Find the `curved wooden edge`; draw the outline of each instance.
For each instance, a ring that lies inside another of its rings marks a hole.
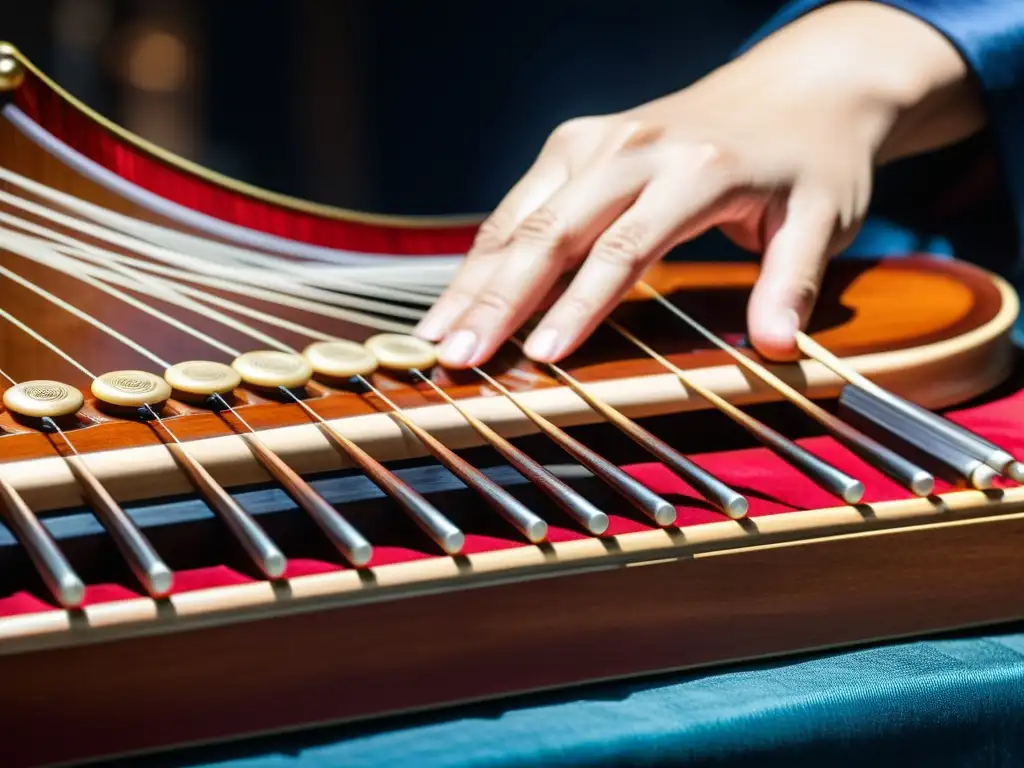
[[[895,535],[902,531],[942,527],[954,535],[957,527],[1024,518],[1024,486],[996,492],[958,491],[933,497],[776,514],[740,522],[728,520],[676,529],[661,529],[620,535],[610,541],[594,538],[476,554],[461,558],[437,557],[374,568],[371,579],[352,569],[297,577],[281,583],[261,582],[212,588],[175,595],[162,602],[144,598],[98,604],[77,613],[60,610],[0,618],[0,655],[248,621],[290,613],[311,611],[455,589],[463,589],[600,569],[638,567],[665,561],[718,557],[772,547],[795,546],[843,537]]]
[[[1003,279],[992,277],[1002,296],[1002,307],[994,320],[964,335],[914,349],[865,355],[846,359],[854,369],[892,391],[929,408],[944,407],[980,396],[1006,379],[1012,370],[1013,348],[1009,334],[1018,311],[1018,296]],[[163,445],[88,453],[88,466],[118,500],[124,502],[190,492],[189,484]],[[633,419],[709,408],[709,404],[685,388],[673,374],[666,374],[587,383],[587,390]],[[77,486],[63,460],[58,457],[0,463],[0,477],[11,483],[38,513],[78,505]],[[331,420],[330,425],[380,461],[426,457],[425,447],[384,412]],[[302,475],[351,468],[313,424],[262,430],[260,434],[266,445]],[[238,434],[190,441],[187,448],[223,486],[231,487],[271,481]],[[561,427],[599,423],[602,417],[567,386],[561,385],[517,394],[522,403]],[[732,365],[689,371],[694,382],[740,405],[778,401],[779,393]],[[410,408],[406,412],[415,422],[453,450],[482,446],[483,440],[451,405],[436,404]],[[507,438],[536,434],[538,428],[508,399],[498,396],[481,396],[460,400],[460,406]],[[772,369],[788,383],[811,398],[834,398],[844,383],[829,368],[808,359],[797,364]]]
[[[322,204],[266,190],[220,174],[170,152],[123,128],[97,112],[65,90],[41,70],[12,43],[0,41],[0,53],[12,56],[33,76],[75,110],[118,138],[183,173],[195,176],[216,185],[270,204],[323,217],[391,228],[457,228],[479,224],[484,214],[469,214],[448,216],[408,216],[377,214]]]

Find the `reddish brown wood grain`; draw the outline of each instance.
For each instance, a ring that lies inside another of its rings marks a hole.
[[[949,528],[939,527],[757,549],[721,555],[443,592],[157,636],[0,657],[5,689],[0,714],[10,734],[60,733],[62,737],[6,740],[4,765],[10,768],[209,740],[428,707],[588,681],[795,652],[1024,617],[1024,595],[1018,587],[1024,519],[1005,519]]]
[[[900,349],[942,338],[952,338],[993,318],[1000,306],[998,293],[982,272],[964,266],[925,260],[901,264],[881,263],[856,276],[844,275],[837,268],[831,278],[857,277],[857,290],[869,293],[871,306],[856,310],[853,319],[832,327],[817,337],[830,336],[829,348],[838,355]],[[600,333],[562,366],[581,382],[658,374],[664,371],[654,360],[643,359]],[[74,432],[75,445],[85,452],[155,444],[157,440],[147,426],[114,418],[98,410],[91,400],[82,415],[94,425]],[[0,337],[0,368],[17,371],[16,379],[41,378],[76,379],[57,370],[54,356],[36,343],[17,338],[18,331],[6,325]],[[48,328],[48,336],[67,350],[103,348],[97,342],[98,332],[88,326],[70,325],[62,330],[51,324],[42,306],[5,284],[5,305],[16,316],[42,317],[38,324]],[[246,420],[258,429],[307,423],[309,418],[298,405],[262,399],[254,393],[242,391],[237,394]],[[375,397],[315,385],[312,391],[324,393],[312,403],[323,418],[338,418],[389,409]],[[14,460],[53,455],[50,442],[6,413],[0,414],[0,428],[19,434],[3,442],[3,459]],[[182,414],[168,421],[180,439],[192,439],[230,434],[230,429],[216,415],[174,402],[172,408]],[[376,373],[373,384],[387,390],[388,396],[404,409],[444,401],[426,385]],[[949,279],[957,296],[968,290],[971,297],[970,311],[951,317],[933,308],[944,306],[942,296],[924,294],[913,287],[915,274],[928,284],[936,274]],[[530,371],[534,366],[519,357],[510,365],[505,358],[488,366],[504,385],[515,391],[555,386],[559,383],[540,371],[531,372],[532,380],[527,387],[513,370]],[[692,350],[665,355],[684,370],[728,364],[728,357],[720,351]],[[485,386],[481,380],[440,371],[434,375],[450,395],[457,399],[479,395]],[[652,332],[644,339],[661,350],[681,347],[682,330],[674,334],[663,329],[660,341]],[[91,369],[98,372],[137,365],[114,355],[109,366],[93,365]],[[746,268],[741,264],[718,265],[718,274],[727,277]],[[907,297],[920,297],[920,302],[891,303],[893,291],[905,292]],[[664,267],[671,276],[697,268],[693,265],[678,264]],[[872,322],[858,323],[855,318],[873,316]],[[77,384],[87,391],[88,384],[78,376]],[[841,293],[841,303],[852,303]],[[157,338],[157,328],[152,328],[152,338]]]

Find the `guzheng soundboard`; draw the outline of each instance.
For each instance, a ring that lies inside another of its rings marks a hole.
[[[479,370],[446,371],[411,330],[452,276],[474,235],[478,219],[397,218],[338,210],[258,190],[175,157],[97,116],[7,44],[0,46],[0,377],[0,673],[3,679],[1,764],[6,767],[67,763],[428,708],[551,688],[1015,620],[1024,615],[1019,552],[1024,545],[1022,397],[1010,331],[1018,313],[1018,297],[1003,279],[965,263],[922,256],[833,263],[795,365],[768,365],[744,342],[744,308],[758,265],[666,263],[652,269],[583,347],[556,367],[529,362],[514,341]]]

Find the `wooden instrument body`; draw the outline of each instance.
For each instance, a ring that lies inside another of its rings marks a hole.
[[[918,500],[777,514],[742,524],[723,522],[621,535],[610,541],[578,540],[542,547],[519,547],[453,559],[434,557],[374,568],[371,575],[336,571],[297,577],[276,587],[257,581],[181,594],[162,606],[144,599],[95,605],[77,617],[57,612],[8,618],[0,663],[7,693],[2,711],[11,733],[36,733],[53,727],[61,739],[8,741],[4,764],[20,766],[130,753],[367,718],[605,680],[832,648],[1023,618],[1019,550],[1024,541],[1024,494],[1015,488],[1000,497],[965,491],[938,500]]]
[[[61,738],[15,741],[0,756],[5,767],[67,761],[366,717],[612,678],[770,656],[1021,618],[1024,601],[1016,587],[1024,525],[1024,492],[1016,486],[989,493],[944,488],[936,498],[912,499],[883,484],[861,507],[789,500],[792,510],[737,522],[717,518],[684,492],[680,527],[661,531],[648,525],[590,476],[573,480],[615,518],[610,537],[589,538],[561,520],[550,544],[529,546],[494,521],[479,500],[447,475],[423,474],[425,451],[373,395],[313,383],[309,404],[377,459],[398,462],[410,483],[442,502],[473,539],[467,556],[442,557],[352,471],[301,409],[244,388],[234,393],[238,411],[276,454],[304,476],[314,476],[385,554],[362,572],[315,548],[312,525],[279,493],[240,437],[238,422],[175,400],[166,423],[223,486],[252,501],[269,530],[300,553],[287,580],[273,585],[241,569],[210,516],[187,497],[192,490],[151,426],[105,412],[89,400],[70,436],[97,476],[184,574],[204,574],[166,601],[156,602],[117,582],[109,546],[90,523],[58,442],[5,412],[0,415],[0,476],[17,488],[100,589],[82,613],[68,613],[36,601],[18,548],[1,540],[0,669],[7,693],[0,714],[12,734],[56,728]],[[26,80],[8,99],[0,125],[0,167],[52,189],[180,235],[231,245],[165,208],[156,209],[74,160],[81,156],[142,190],[166,191],[168,201],[229,224],[304,245],[436,260],[465,249],[474,228],[464,221],[412,222],[353,215],[294,203],[205,176],[116,131],[61,93],[26,63]],[[932,409],[967,402],[1005,381],[1016,363],[1008,334],[1018,311],[1017,296],[1003,281],[969,265],[921,257],[836,264],[829,272],[812,329],[814,338],[879,385]],[[676,377],[613,334],[602,330],[564,366],[592,392],[627,415],[673,429],[669,442],[694,448],[722,422]],[[737,404],[766,407],[778,394],[636,295],[618,311],[622,321],[701,385]],[[69,276],[8,251],[0,251],[1,263],[171,359],[225,359],[209,347]],[[754,264],[664,264],[646,276],[656,288],[727,340],[742,336],[745,298],[758,272]],[[45,304],[33,293],[6,280],[2,305],[97,372],[153,366],[123,345]],[[510,348],[487,368],[537,412],[605,447],[614,432],[573,392]],[[464,419],[425,384],[377,372],[372,381],[445,445],[493,463]],[[535,424],[476,377],[435,370],[432,377],[467,410],[504,435],[534,447]],[[54,378],[88,390],[89,378],[16,330],[4,326],[0,367],[17,379]],[[843,381],[816,362],[772,369],[810,398],[829,400]],[[4,200],[0,211],[121,256],[133,251]],[[244,302],[336,336],[366,338],[367,328],[251,299]],[[210,320],[164,307],[173,316],[236,346],[252,342]],[[3,180],[0,190],[74,216],[39,192]],[[517,475],[492,467],[498,478],[540,505]],[[636,452],[623,451],[617,463],[639,462]]]

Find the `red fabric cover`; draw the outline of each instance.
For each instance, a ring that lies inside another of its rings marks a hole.
[[[287,208],[242,194],[170,165],[131,145],[69,104],[31,73],[14,95],[14,102],[27,116],[61,141],[122,178],[179,205],[236,225],[312,245],[376,254],[429,256],[466,253],[477,230],[475,225],[424,226],[420,227],[391,225],[347,219],[337,219]]]
[[[749,497],[751,517],[785,513],[797,510],[839,506],[838,501],[766,449],[756,448],[691,456],[692,460]],[[1004,398],[948,414],[950,418],[1017,455],[1024,454],[1024,389]],[[906,490],[872,468],[828,437],[817,437],[799,441],[804,447],[863,481],[866,488],[865,503],[905,499],[911,496]],[[626,467],[633,476],[677,503],[679,526],[688,526],[720,521],[722,516],[703,507],[696,493],[683,481],[658,463],[643,463]],[[176,592],[245,583],[249,578],[227,567],[223,566],[176,573]],[[0,597],[0,616],[49,610],[53,607],[33,594],[21,592]],[[433,552],[377,545],[372,566],[438,556]],[[98,584],[87,587],[87,605],[135,597],[137,593],[126,587],[113,584]],[[465,550],[469,554],[523,546],[520,540],[468,535]],[[296,576],[340,569],[339,565],[323,561],[292,559],[287,576]],[[610,535],[650,529],[630,517],[612,516]],[[579,531],[551,526],[550,541],[562,541],[584,538]],[[948,486],[940,484],[936,492],[948,491]]]

